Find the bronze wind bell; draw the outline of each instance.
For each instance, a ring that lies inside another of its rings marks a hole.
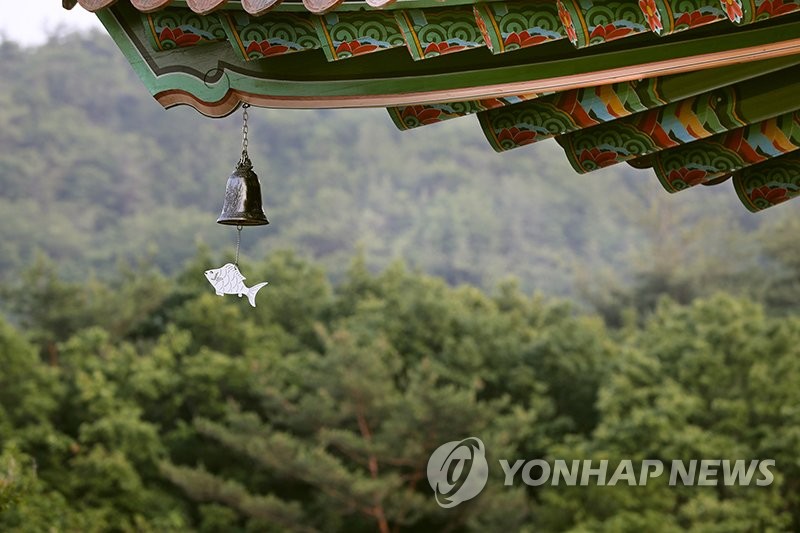
[[[256,226],[269,224],[263,209],[259,179],[255,173],[247,151],[248,145],[248,104],[244,104],[242,135],[242,152],[239,162],[227,181],[223,207],[217,223],[225,225],[233,225],[237,227],[236,262],[226,264],[219,268],[205,271],[206,278],[215,289],[217,295],[231,294],[246,295],[251,306],[256,307],[255,298],[258,291],[268,283],[266,281],[248,288],[243,282],[245,278],[239,270],[238,265],[241,236],[241,231],[244,226]]]

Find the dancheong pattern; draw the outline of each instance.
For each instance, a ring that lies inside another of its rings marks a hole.
[[[612,121],[644,111],[651,107],[665,103],[657,100],[651,104],[654,97],[653,80],[640,84],[641,89],[637,90],[636,83],[628,82],[572,90],[505,108],[492,110],[478,114],[483,132],[491,145],[496,151],[501,152],[567,133]]]
[[[736,109],[737,101],[735,90],[730,86],[612,122],[599,127],[578,131],[558,138],[573,168],[580,173],[587,172],[701,139],[746,125],[739,117]]]
[[[325,54],[329,61],[339,60],[397,47],[405,46],[404,38],[391,14],[383,12],[343,12],[341,13],[331,13],[314,18],[317,31],[321,41],[324,45]]]
[[[472,114],[488,110],[516,104],[538,98],[537,94],[528,94],[509,97],[459,102],[393,107],[386,108],[398,129],[406,130]]]
[[[784,202],[800,195],[800,153],[795,152],[743,170],[734,175],[733,181],[737,194],[744,205],[751,211],[756,212]]]
[[[791,13],[800,10],[800,0],[615,0],[611,1],[579,0],[514,0],[516,1],[478,3],[468,6],[386,11],[336,11],[319,16],[307,13],[275,12],[257,17],[236,9],[203,16],[187,9],[167,8],[141,15],[154,49],[162,50],[206,44],[228,40],[242,59],[248,61],[295,52],[323,48],[328,59],[332,61],[394,48],[405,44],[415,61],[485,46],[494,54],[523,49],[567,38],[578,48],[604,43],[650,31],[661,36],[729,19],[739,24],[746,24]]]
[[[222,16],[221,20],[232,42],[236,43],[236,51],[244,61],[249,61],[296,52],[320,48],[320,42],[316,32],[308,16],[298,15],[287,13],[277,13],[273,16],[256,18],[241,12],[236,12]]]
[[[727,19],[726,13],[718,0],[639,0],[638,3],[644,14],[648,25],[652,31],[659,35],[666,35],[721,21]]]
[[[218,17],[206,17],[198,15],[190,11],[177,9],[163,9],[152,14],[142,15],[142,22],[147,29],[153,47],[157,50],[169,50],[181,47],[187,47],[223,41],[227,40],[227,35]]]
[[[398,11],[395,15],[396,20],[401,29],[411,55],[416,60],[430,58],[485,46],[486,45],[475,18],[473,10],[469,5],[465,7],[423,10]]]
[[[496,54],[542,44],[561,39],[566,38],[566,32],[560,21],[556,4],[551,0],[535,0],[533,1],[497,2],[474,5],[474,11],[476,20],[486,43],[492,53]]]
[[[672,150],[662,152],[653,157],[653,168],[662,186],[668,191],[672,193],[715,180],[730,173],[800,149],[800,112],[785,114]]]
[[[729,19],[738,24],[749,24],[755,22],[788,14],[800,10],[800,0],[720,0],[720,3]]]
[[[132,5],[121,1],[152,46],[151,59],[164,52],[165,63],[191,56],[194,47],[228,41],[241,61],[240,72],[259,72],[252,80],[269,80],[269,58],[316,50],[298,60],[299,71],[324,56],[331,62],[394,49],[406,49],[413,60],[432,62],[419,66],[420,76],[431,75],[440,84],[445,75],[455,78],[472,73],[465,65],[489,75],[494,61],[500,70],[530,62],[570,77],[570,65],[598,57],[597,74],[608,57],[629,51],[641,43],[655,53],[640,61],[642,65],[657,64],[673,47],[688,43],[717,45],[736,31],[735,39],[781,27],[774,37],[783,43],[797,37],[800,0],[507,0],[431,5],[425,2],[393,3],[381,0],[366,3],[306,0],[307,11],[294,4],[274,9],[280,2],[254,0],[213,11],[221,0],[193,0],[143,13],[152,2],[137,0]],[[392,101],[426,102],[387,108],[398,129],[407,130],[476,113],[488,142],[498,153],[555,137],[576,171],[583,173],[625,161],[637,168],[652,168],[663,187],[670,192],[731,179],[747,208],[755,212],[797,196],[800,189],[800,107],[793,96],[800,88],[800,60],[769,66],[778,56],[740,68],[720,67],[706,76],[690,72],[628,80],[628,74],[602,74],[592,87],[590,77],[556,93],[516,94],[497,90],[495,98],[480,98],[481,91],[460,92],[462,101],[438,102],[427,98],[428,88],[392,94]],[[380,62],[366,59],[342,70],[342,79],[361,85],[352,70]],[[198,49],[199,63],[207,67],[220,46]],[[461,59],[435,61],[436,57],[475,50]],[[226,68],[236,66],[229,50],[222,60]],[[530,79],[523,68],[509,84]],[[331,84],[339,81],[336,64],[330,64]],[[791,17],[758,27],[757,23],[794,13]],[[225,100],[199,99],[210,108]],[[250,86],[242,93],[264,97]],[[756,26],[738,31],[731,23]],[[430,91],[450,97],[433,83]],[[273,62],[278,71],[291,60]],[[771,33],[757,46],[770,46]],[[367,87],[355,99],[370,97]],[[687,31],[657,44],[659,38]],[[402,62],[395,52],[384,57]],[[516,56],[492,57],[521,50]],[[384,84],[391,85],[397,81],[389,75]],[[581,49],[614,42],[605,48]],[[709,36],[721,36],[720,41],[704,40]],[[397,66],[401,73],[411,62]],[[636,43],[619,40],[634,37]]]
[[[558,0],[559,17],[571,42],[579,48],[603,43],[649,31],[645,16],[637,0],[613,1],[575,0]]]

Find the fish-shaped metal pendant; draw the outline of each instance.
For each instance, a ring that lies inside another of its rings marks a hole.
[[[232,294],[238,294],[239,297],[246,295],[251,306],[256,307],[255,300],[256,295],[261,288],[269,283],[264,281],[249,288],[245,286],[243,282],[246,278],[241,274],[237,266],[231,262],[219,268],[205,271],[205,275],[208,280],[215,289],[217,295]]]

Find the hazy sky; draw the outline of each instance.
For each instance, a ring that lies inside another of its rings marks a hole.
[[[78,5],[69,12],[61,7],[61,0],[0,0],[2,12],[0,16],[0,34],[12,40],[28,45],[40,44],[47,40],[47,35],[62,28],[68,29],[103,28],[95,15],[86,11]]]

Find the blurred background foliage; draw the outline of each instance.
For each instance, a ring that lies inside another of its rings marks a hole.
[[[502,154],[493,153],[473,116],[405,132],[396,131],[384,110],[252,110],[251,114],[250,153],[261,180],[270,227],[244,232],[244,251],[257,258],[288,247],[324,266],[334,283],[342,278],[350,257],[362,249],[369,270],[376,273],[400,256],[411,266],[455,284],[466,283],[489,289],[507,277],[515,277],[523,290],[570,298],[607,307],[624,296],[642,306],[653,306],[653,293],[668,291],[685,300],[721,289],[740,293],[778,278],[785,264],[800,261],[789,240],[797,231],[796,205],[786,204],[754,216],[740,205],[730,184],[697,188],[673,196],[664,192],[651,173],[621,165],[584,176],[573,173],[556,142],[544,142]],[[216,250],[233,248],[234,234],[212,222],[220,210],[225,181],[239,158],[241,112],[215,121],[183,107],[165,111],[151,99],[107,35],[55,35],[47,45],[25,49],[8,40],[0,45],[0,67],[4,73],[0,107],[0,279],[7,280],[34,263],[38,253],[55,260],[64,279],[109,278],[120,262],[134,264],[145,258],[168,276],[178,271],[202,243]],[[776,304],[792,305],[792,295],[770,294]]]
[[[794,531],[800,529],[800,318],[800,219],[791,203],[752,216],[726,185],[669,196],[650,174],[624,167],[576,177],[554,142],[494,155],[471,117],[407,133],[396,132],[384,111],[252,111],[250,152],[261,181],[270,227],[243,231],[247,281],[269,280],[254,310],[236,297],[217,298],[201,273],[230,259],[236,232],[215,224],[227,176],[238,158],[240,116],[210,121],[185,108],[165,111],[152,101],[106,36],[92,34],[55,36],[43,47],[23,48],[10,41],[0,44],[0,308],[0,531],[398,531]],[[438,445],[470,435],[483,438],[493,465],[499,458],[776,459],[776,480],[770,487],[670,487],[654,481],[646,487],[504,487],[497,467],[481,496],[450,511],[437,507],[424,475],[427,458]]]

